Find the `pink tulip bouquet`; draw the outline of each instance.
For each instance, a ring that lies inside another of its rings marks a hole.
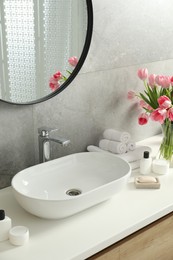
[[[58,71],[54,74],[52,74],[54,75],[50,77],[49,82],[49,86],[51,89],[53,91],[58,90],[62,83],[64,83],[67,79],[68,78],[59,71]],[[73,67],[77,67],[76,66],[78,62],[78,58],[74,56],[68,59],[69,64]],[[67,72],[70,76],[71,72],[71,71],[67,70]]]
[[[167,160],[171,161],[173,153],[173,76],[158,75],[152,74],[149,75],[147,68],[139,69],[137,73],[139,79],[143,81],[144,87],[144,91],[137,94],[132,90],[128,92],[128,100],[137,100],[143,112],[139,115],[138,120],[139,125],[143,125],[147,124],[148,120],[150,119],[154,121],[159,122],[162,126],[164,136],[163,141],[160,147],[160,155]]]

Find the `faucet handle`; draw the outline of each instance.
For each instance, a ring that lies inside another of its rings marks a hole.
[[[60,130],[57,128],[52,128],[44,126],[39,128],[38,129],[38,134],[43,137],[51,135],[49,134],[51,133]]]

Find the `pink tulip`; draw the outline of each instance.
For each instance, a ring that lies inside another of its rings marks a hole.
[[[164,77],[163,75],[157,75],[155,79],[156,83],[160,86],[162,86],[163,85]]]
[[[156,75],[154,74],[150,74],[148,77],[148,82],[151,87],[153,87],[155,85],[155,81]]]
[[[170,79],[171,86],[173,86],[173,76],[171,76]]]
[[[167,115],[170,121],[173,121],[173,107],[172,107],[168,110]]]
[[[161,123],[162,124],[163,124],[165,119],[166,119],[167,115],[167,110],[165,109],[158,108],[156,109],[152,112],[150,116],[153,121],[157,121]]]
[[[155,82],[160,86],[162,83],[162,78],[165,77],[161,75],[157,75],[155,78]]]
[[[160,96],[158,99],[159,107],[163,109],[167,109],[172,105],[171,101],[168,97],[164,95],[165,96]]]
[[[75,56],[72,57],[68,59],[69,64],[73,66],[74,68],[76,66],[78,62],[78,58]]]
[[[56,78],[54,78],[54,76],[50,78],[49,82],[49,86],[51,89],[53,91],[57,90],[60,86],[60,84]]]
[[[171,83],[170,77],[168,76],[161,75],[157,75],[155,79],[156,83],[160,86],[164,88],[169,88],[169,87]]]
[[[143,100],[141,100],[139,101],[139,105],[141,108],[145,108],[151,111],[153,110],[153,108]]]
[[[56,78],[55,79],[53,75],[49,80],[49,85],[51,83],[52,84],[56,84],[57,83],[57,79]]]
[[[131,91],[128,91],[127,98],[129,100],[133,100],[135,98],[136,94],[133,90],[129,90]]]
[[[57,81],[61,79],[62,77],[62,75],[60,71],[57,71],[53,76]]]
[[[148,106],[148,105],[144,100],[140,100],[139,102],[139,106],[142,108],[147,108]]]
[[[162,82],[162,87],[165,88],[169,88],[170,84],[171,84],[170,77],[169,76],[165,76]]]
[[[57,82],[56,84],[49,83],[49,86],[53,92],[54,91],[57,90],[60,86],[61,85]]]
[[[148,120],[149,120],[149,116],[145,113],[143,113],[139,115],[138,120],[139,125],[143,125],[147,124]]]
[[[154,110],[149,104],[146,108],[151,111],[153,111]]]
[[[148,75],[148,71],[146,67],[145,69],[139,69],[137,73],[138,77],[142,80],[143,80],[147,79]]]

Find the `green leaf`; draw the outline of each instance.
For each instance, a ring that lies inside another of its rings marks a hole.
[[[157,108],[158,106],[158,102],[157,101],[158,97],[157,93],[154,88],[150,88],[148,85],[147,90],[148,92],[147,93],[151,102],[152,102],[154,108]]]
[[[147,97],[146,97],[141,93],[139,93],[141,98],[148,104],[153,108],[153,105]]]
[[[72,72],[68,70],[66,70],[71,76]]]

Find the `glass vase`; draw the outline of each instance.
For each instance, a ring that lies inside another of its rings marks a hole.
[[[165,123],[161,125],[162,127],[162,131],[163,137],[162,142],[160,146],[160,155],[159,157],[168,161],[169,161],[170,167],[172,167],[173,165],[173,123],[169,121],[166,121]]]

